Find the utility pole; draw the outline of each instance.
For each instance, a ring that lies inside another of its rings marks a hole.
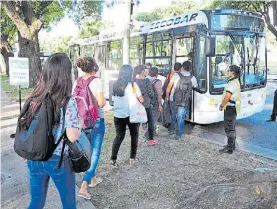
[[[124,30],[123,47],[123,64],[129,64],[129,57],[130,37],[130,33],[131,15],[131,6],[132,0],[125,0],[125,4],[126,20]]]

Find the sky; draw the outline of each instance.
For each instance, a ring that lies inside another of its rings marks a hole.
[[[70,31],[70,35],[75,36],[77,36],[78,32],[78,28],[68,17],[64,17],[55,27],[54,25],[52,29],[50,32],[42,31],[40,32],[40,36],[69,36],[68,31]],[[103,20],[114,22],[116,28],[120,28],[125,19],[124,15],[122,15],[122,10],[124,10],[124,4],[120,3],[117,3],[113,8],[109,8],[105,7],[103,11]],[[170,1],[172,0],[140,0],[140,4],[138,9],[137,12],[148,12],[158,7],[164,7],[168,6]]]

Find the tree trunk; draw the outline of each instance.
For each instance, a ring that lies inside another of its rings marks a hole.
[[[1,50],[0,57],[0,61],[1,73],[6,73],[7,69],[5,57],[4,52],[3,54]]]
[[[38,38],[38,32],[34,32],[36,33],[34,36],[34,40],[31,40],[23,38],[20,33],[18,33],[19,51],[19,57],[25,57],[29,58],[29,77],[30,87],[35,87],[35,86],[37,83],[40,73],[42,69],[41,66],[41,62],[39,54],[40,50]]]

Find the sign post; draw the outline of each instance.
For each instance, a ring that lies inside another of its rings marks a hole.
[[[19,92],[19,100],[20,112],[22,107],[21,103],[22,99],[21,98],[21,87],[25,87],[28,88],[29,86],[29,59],[27,58],[15,57],[11,57],[9,58],[10,74],[10,85],[14,85],[18,86]],[[13,134],[9,137],[14,138],[15,136],[15,134]]]

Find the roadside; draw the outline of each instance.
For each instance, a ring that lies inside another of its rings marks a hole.
[[[13,150],[13,139],[10,138],[10,134],[15,133],[17,119],[19,112],[19,104],[14,102],[10,101],[7,95],[1,88],[1,132],[0,130],[1,145],[1,208],[6,209],[12,209],[27,208],[29,201],[29,195],[28,178],[26,166],[22,158],[19,157]],[[62,208],[60,198],[58,192],[55,187],[51,180],[46,203],[45,209],[51,209],[53,208],[58,209]],[[81,198],[77,198],[77,207],[81,209],[93,209],[95,208],[90,201],[85,201]],[[76,193],[80,189],[76,186]]]
[[[9,83],[9,79],[5,74],[1,74],[1,87],[8,97],[11,102],[18,102],[19,100],[19,91],[17,86],[10,85]],[[22,88],[21,91],[22,97],[22,101],[25,101],[28,96],[33,90],[33,88]],[[1,98],[2,96],[2,90],[1,92]]]
[[[140,159],[137,165],[131,167],[128,163],[128,158],[130,147],[130,139],[128,135],[123,142],[118,157],[119,169],[111,169],[108,164],[111,152],[112,141],[115,135],[112,122],[112,113],[107,111],[106,120],[107,129],[98,170],[98,175],[104,178],[104,182],[97,187],[89,190],[93,196],[92,202],[99,209],[110,208],[119,209],[117,208],[132,209],[168,208],[207,209],[213,208],[224,209],[260,208],[275,209],[277,205],[277,161],[272,160],[248,153],[239,151],[235,151],[233,155],[219,154],[218,150],[220,146],[204,141],[198,136],[194,134],[186,135],[184,140],[178,141],[172,140],[164,128],[160,128],[159,139],[159,145],[150,147],[144,146],[139,148],[137,157]],[[78,175],[79,179],[78,183],[81,184],[81,175]]]

